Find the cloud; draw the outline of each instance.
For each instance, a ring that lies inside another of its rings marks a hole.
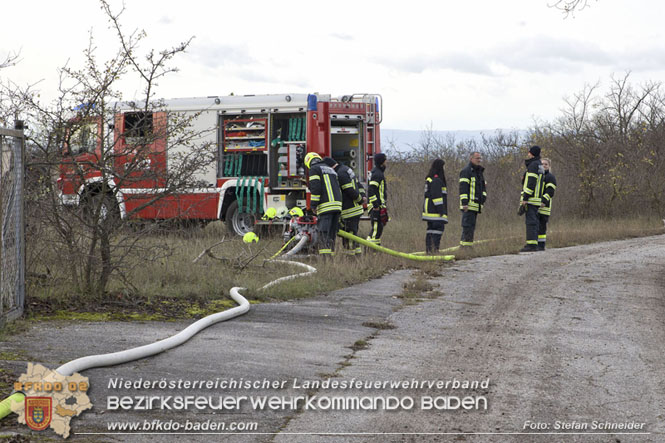
[[[644,49],[633,52],[622,53],[618,58],[617,63],[621,69],[628,69],[636,71],[650,71],[665,70],[665,49],[661,48],[653,48],[651,49]]]
[[[331,33],[330,36],[334,38],[346,41],[353,41],[354,39],[355,38],[351,35],[347,34],[335,33]]]
[[[573,72],[581,70],[584,65],[603,66],[609,66],[613,64],[616,57],[593,43],[569,39],[559,39],[543,36],[536,36],[525,41],[516,42],[500,47],[494,48],[488,55],[498,64],[510,69],[528,72],[544,73],[557,72]]]
[[[613,69],[656,70],[665,69],[665,50],[661,48],[642,48],[637,51],[605,50],[595,43],[565,38],[554,38],[546,36],[535,36],[527,39],[496,46],[477,51],[459,52],[449,52],[437,54],[413,54],[404,58],[392,57],[374,58],[374,62],[406,73],[421,73],[427,70],[449,70],[463,73],[490,76],[498,76],[504,74],[506,70],[519,71],[531,73],[573,73],[582,71],[586,67],[609,67]]]
[[[237,46],[215,45],[211,43],[199,45],[193,47],[190,53],[190,57],[195,61],[209,68],[216,68],[224,66],[240,66],[253,64],[257,61],[249,55],[249,50],[243,46]]]
[[[427,70],[447,69],[460,72],[487,75],[494,75],[489,63],[481,57],[470,54],[460,53],[451,53],[438,55],[414,55],[400,59],[395,57],[383,58],[375,58],[374,61],[379,64],[408,73],[421,73]]]
[[[246,69],[235,69],[229,70],[225,76],[230,76],[246,82],[257,83],[261,83],[284,86],[292,88],[306,89],[312,87],[308,79],[302,76],[291,73],[287,71],[274,71],[268,70]]]
[[[281,59],[268,57],[261,58],[253,56],[247,45],[239,44],[234,46],[218,44],[209,41],[195,46],[188,55],[193,63],[203,66],[221,78],[240,80],[244,82],[251,82],[300,88],[309,87],[309,82],[300,71],[291,71],[291,63],[282,63]]]

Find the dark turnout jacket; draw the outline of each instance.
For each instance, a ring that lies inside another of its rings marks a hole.
[[[551,215],[551,209],[552,201],[556,188],[557,184],[556,179],[554,175],[548,171],[546,171],[543,176],[542,181],[542,203],[545,205],[539,209],[539,213],[547,216]]]
[[[365,189],[359,182],[353,170],[349,167],[336,161],[329,157],[327,157],[322,160],[329,166],[337,165],[334,169],[336,170],[342,195],[342,211],[341,218],[344,219],[361,216],[363,212],[362,200],[365,195]]]
[[[446,224],[448,220],[447,215],[447,190],[446,183],[436,175],[433,177],[427,177],[425,185],[423,210],[422,215],[422,220],[435,221],[442,221]]]
[[[533,157],[533,158],[525,160],[525,164],[527,168],[526,172],[523,178],[523,185],[521,195],[521,200],[527,202],[528,204],[540,207],[542,201],[541,194],[543,189],[542,184],[542,178],[544,173],[544,169],[541,162],[540,157]]]
[[[475,167],[470,161],[467,166],[460,171],[459,184],[460,210],[464,206],[468,206],[468,210],[480,213],[487,197],[486,184],[483,173],[485,168],[479,165]]]
[[[375,208],[385,208],[387,200],[386,197],[386,187],[384,173],[382,168],[375,166],[372,170],[369,185],[369,203]]]
[[[334,169],[322,161],[319,161],[311,165],[309,173],[309,186],[311,194],[311,198],[310,202],[312,209],[316,209],[318,215],[329,212],[341,212],[342,208],[342,196],[337,174]]]

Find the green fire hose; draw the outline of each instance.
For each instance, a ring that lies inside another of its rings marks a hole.
[[[249,187],[253,185],[252,181],[252,177],[247,177],[245,185],[245,198],[247,209],[246,213],[247,212],[251,213],[253,209],[252,206],[252,199],[251,201],[252,195],[250,194],[251,188]]]
[[[243,210],[243,199],[242,192],[243,182],[243,178],[241,177],[237,179],[236,190],[236,198],[238,205],[238,210],[241,214]]]
[[[256,190],[256,185],[258,181],[258,177],[252,177],[252,181],[251,188],[248,192],[251,192],[252,202],[252,204],[249,212],[252,213],[256,212],[257,206],[257,192],[254,192],[255,188]]]
[[[339,230],[338,235],[366,246],[391,255],[417,261],[451,261],[455,259],[454,255],[424,256],[417,255],[395,251],[375,244],[369,241],[351,234],[345,231]]]
[[[265,178],[260,178],[259,181],[259,214],[263,214],[265,211],[264,203],[265,191]]]
[[[279,254],[281,254],[288,245],[295,239],[296,239],[296,236],[292,236],[281,248],[281,249],[270,258],[271,260],[276,258]]]
[[[251,177],[239,177],[236,184],[236,197],[238,204],[238,210],[242,213],[246,213],[255,214],[253,213],[263,214],[265,207],[264,201],[265,195],[265,184],[267,179],[261,177],[253,176]]]
[[[461,247],[458,245],[456,246],[455,246],[439,250],[440,253],[447,252],[451,252],[459,249]],[[427,254],[428,253],[424,251],[420,251],[418,252],[413,252],[410,254],[419,256]],[[480,243],[480,241],[476,242],[479,243]]]
[[[11,403],[22,403],[25,397],[23,393],[19,392],[16,392],[0,402],[0,420],[9,415],[12,411],[11,407]]]

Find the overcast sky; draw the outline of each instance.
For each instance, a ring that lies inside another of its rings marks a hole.
[[[319,92],[339,95],[364,92],[381,94],[384,99],[384,128],[422,130],[430,125],[436,130],[527,128],[535,118],[547,121],[556,117],[563,105],[563,98],[582,89],[585,84],[598,82],[607,87],[611,74],[622,75],[629,69],[636,83],[664,78],[665,72],[665,2],[661,0],[590,0],[590,7],[566,19],[545,0],[385,1],[221,1],[125,0],[126,10],[122,20],[125,30],[144,29],[149,34],[143,48],[166,49],[194,35],[189,51],[176,61],[181,71],[160,83],[160,95],[165,98],[236,94]],[[68,61],[72,65],[80,64],[90,31],[95,34],[100,60],[114,51],[117,43],[96,0],[29,0],[2,2],[3,23],[0,27],[0,58],[9,52],[20,51],[21,61],[17,66],[0,71],[0,76],[22,84],[38,82],[44,98],[52,96],[57,80],[57,68]],[[127,100],[140,93],[133,84],[122,84]]]

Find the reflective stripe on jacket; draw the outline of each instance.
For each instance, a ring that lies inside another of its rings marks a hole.
[[[380,168],[376,166],[372,169],[369,184],[369,203],[375,208],[386,208],[386,186],[383,172]]]
[[[311,205],[312,209],[316,209],[316,214],[322,214],[328,212],[341,212],[342,208],[342,195],[338,180],[337,173],[332,168],[321,161],[311,165],[309,173],[309,186],[311,194]]]
[[[554,195],[556,188],[556,179],[554,175],[548,171],[543,175],[542,184],[542,203],[545,205],[539,209],[538,213],[545,215],[551,215],[551,211],[552,199]]]
[[[442,179],[435,175],[434,177],[427,177],[425,185],[423,210],[422,215],[422,220],[448,222],[447,213],[447,189]]]
[[[542,180],[544,169],[539,157],[535,157],[530,159],[525,160],[527,170],[523,178],[523,186],[521,194],[521,201],[527,201],[528,204],[540,207],[542,200],[541,196],[542,188]]]
[[[358,181],[357,177],[352,169],[345,165],[340,164],[337,168],[338,177],[342,194],[342,213],[341,218],[346,219],[362,215],[364,210],[362,204],[365,193],[365,189]]]
[[[471,162],[460,172],[459,185],[460,209],[462,210],[463,206],[467,206],[470,211],[481,212],[482,207],[485,203],[487,196],[486,187],[486,183],[483,175],[484,167],[480,166],[474,166]]]

